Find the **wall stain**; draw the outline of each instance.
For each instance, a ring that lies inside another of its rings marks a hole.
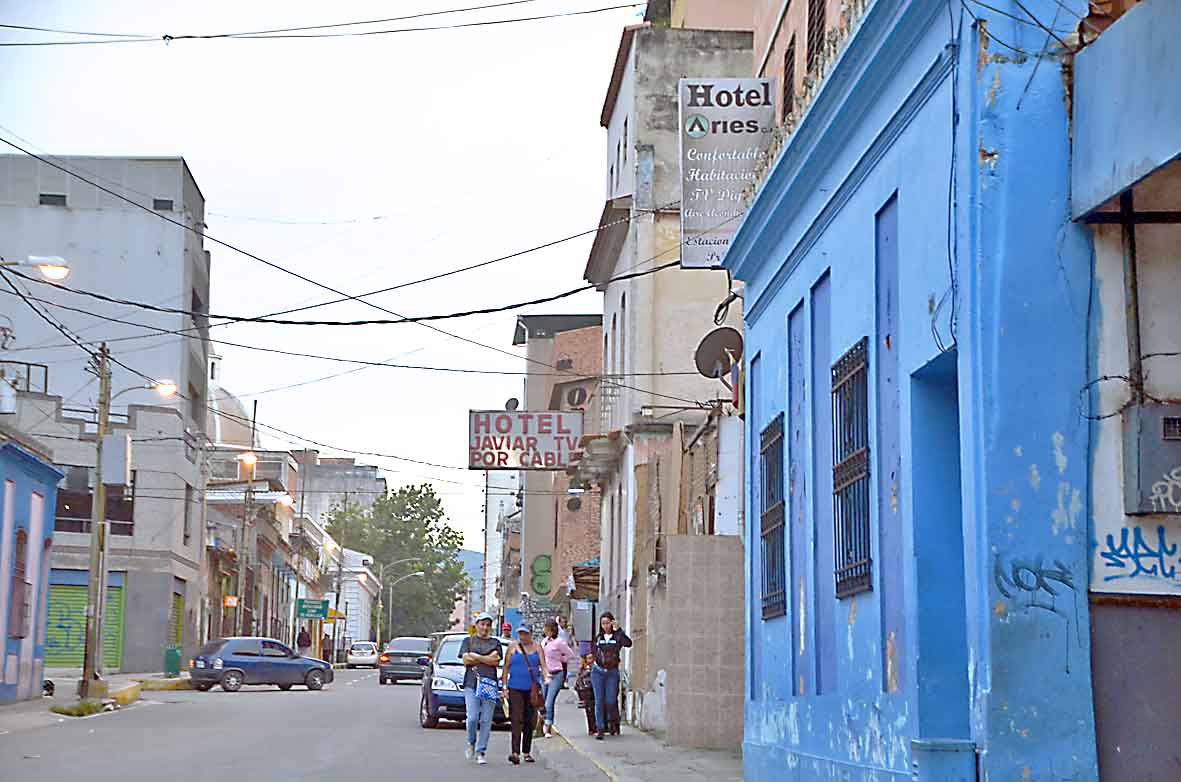
[[[886,643],[886,670],[887,692],[894,693],[898,691],[899,687],[899,680],[897,656],[896,637],[895,631],[890,631]]]
[[[1058,470],[1059,474],[1064,474],[1067,466],[1067,459],[1063,447],[1065,441],[1063,435],[1056,431],[1052,436],[1052,440],[1055,463]]]
[[[1035,491],[1040,488],[1041,478],[1037,464],[1035,463],[1030,465],[1030,473],[1029,480],[1031,485]]]

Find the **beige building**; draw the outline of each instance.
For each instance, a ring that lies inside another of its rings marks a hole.
[[[700,376],[694,369],[694,353],[701,339],[715,327],[714,314],[729,292],[725,272],[671,268],[628,279],[615,279],[677,261],[681,244],[677,88],[684,76],[749,76],[752,62],[751,3],[676,3],[650,3],[644,24],[624,29],[601,115],[607,134],[607,199],[584,275],[603,292],[603,376],[599,390],[599,431],[584,439],[584,452],[573,477],[581,485],[599,487],[602,495],[599,611],[611,610],[632,635],[634,646],[625,657],[625,714],[642,727],[666,732],[671,742],[696,746],[738,746],[742,737],[743,549],[741,539],[741,428],[726,400],[731,394],[719,381]],[[741,326],[737,306],[722,319],[728,325]],[[733,461],[729,474],[718,468],[722,459]],[[716,25],[715,29],[690,29],[697,23]],[[719,715],[702,721],[701,713]]]

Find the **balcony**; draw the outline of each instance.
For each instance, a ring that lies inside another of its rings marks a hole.
[[[22,392],[44,394],[48,394],[48,365],[14,361],[0,361],[0,376],[9,382],[17,392]]]

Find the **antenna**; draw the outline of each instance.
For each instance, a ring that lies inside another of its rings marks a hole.
[[[725,383],[725,377],[730,371],[732,366],[742,357],[744,343],[742,334],[735,328],[728,326],[722,326],[711,331],[702,339],[695,352],[695,365],[700,374],[708,378],[721,380]]]

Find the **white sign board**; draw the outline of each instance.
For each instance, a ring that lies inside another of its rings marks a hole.
[[[490,470],[531,470],[554,471],[565,470],[570,463],[570,456],[577,448],[583,433],[583,416],[581,412],[567,411],[469,411],[469,469]]]
[[[682,249],[681,266],[687,268],[715,268],[719,266],[745,211],[742,201],[743,190],[755,179],[756,172],[764,159],[775,124],[772,80],[755,78],[688,78],[679,81]]]

